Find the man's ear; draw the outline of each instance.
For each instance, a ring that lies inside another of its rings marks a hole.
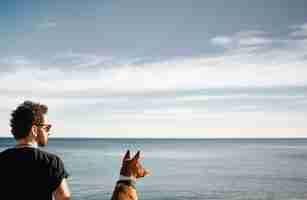
[[[38,129],[37,126],[32,126],[31,129],[31,133],[29,133],[33,135],[33,137],[37,137],[38,133]]]

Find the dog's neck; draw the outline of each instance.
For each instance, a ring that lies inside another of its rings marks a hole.
[[[118,179],[117,184],[124,184],[128,186],[130,186],[135,189],[136,189],[136,178],[131,176],[128,176],[120,175],[119,180]]]
[[[132,176],[130,176],[120,175],[119,180],[122,181],[131,181],[136,182],[136,177]]]

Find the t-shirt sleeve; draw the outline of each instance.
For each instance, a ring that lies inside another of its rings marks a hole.
[[[69,175],[64,166],[64,164],[62,160],[59,157],[55,156],[51,161],[49,168],[49,179],[50,187],[52,191],[56,190],[57,188],[61,183],[64,178],[68,178],[69,176]]]

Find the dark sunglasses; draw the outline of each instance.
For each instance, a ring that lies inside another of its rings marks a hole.
[[[51,124],[33,124],[39,127],[41,127],[47,132],[49,132],[52,126]]]

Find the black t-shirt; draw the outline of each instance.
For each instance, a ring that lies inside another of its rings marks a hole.
[[[46,200],[52,200],[52,194],[62,181],[65,178],[69,176],[64,167],[63,161],[58,156],[41,150],[37,148],[25,147],[23,148],[14,148],[8,149],[0,153],[0,199],[11,199],[13,200],[17,199]]]

